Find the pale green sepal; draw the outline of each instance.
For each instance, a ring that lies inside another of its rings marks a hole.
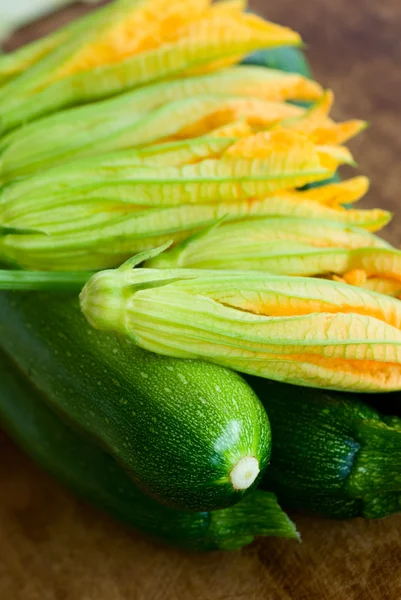
[[[159,247],[144,251],[137,254],[129,259],[120,266],[119,269],[121,271],[131,270],[140,264],[157,256],[163,252],[171,246],[174,241],[170,240]]]

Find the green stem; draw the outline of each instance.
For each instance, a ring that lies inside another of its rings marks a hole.
[[[5,290],[15,290],[38,291],[42,290],[51,291],[75,291],[79,292],[93,273],[88,271],[66,272],[27,271],[21,270],[10,270],[0,269],[0,289]]]

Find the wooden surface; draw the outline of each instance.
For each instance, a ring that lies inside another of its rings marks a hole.
[[[303,537],[303,544],[282,540],[262,540],[240,552],[194,555],[169,549],[134,532],[129,531],[74,498],[33,465],[6,437],[0,434],[0,600],[297,600],[398,600],[401,596],[401,543],[399,539],[401,516],[378,522],[357,521],[338,523],[294,515]],[[401,4],[399,0],[309,0],[305,3],[294,0],[256,0],[250,5],[272,19],[298,29],[309,44],[309,56],[317,78],[337,94],[335,114],[337,118],[360,117],[372,122],[371,129],[351,145],[363,172],[372,176],[372,191],[363,205],[398,209],[401,184],[399,161],[401,156]],[[72,9],[23,31],[11,41],[10,47],[31,39],[79,11]],[[401,218],[397,217],[385,235],[400,246]]]

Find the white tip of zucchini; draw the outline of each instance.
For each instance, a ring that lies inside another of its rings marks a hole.
[[[234,489],[239,490],[244,490],[251,486],[260,472],[258,460],[254,457],[250,456],[246,456],[241,459],[233,468],[230,474],[230,479]]]

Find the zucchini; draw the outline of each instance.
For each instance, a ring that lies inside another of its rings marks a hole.
[[[201,513],[178,511],[162,505],[144,494],[108,454],[73,431],[48,408],[28,380],[24,379],[9,359],[0,353],[0,424],[37,463],[69,488],[90,502],[126,524],[158,537],[168,543],[192,550],[203,551],[218,549],[230,550],[239,548],[252,542],[254,536],[275,536],[297,538],[297,533],[293,524],[279,506],[273,494],[260,491],[253,492],[233,507],[209,513]]]
[[[313,78],[312,71],[303,51],[299,48],[286,46],[257,51],[246,57],[241,64],[259,66],[291,73],[298,73],[308,78]]]
[[[301,509],[330,518],[345,519],[356,517],[379,518],[401,511],[401,418],[383,415],[354,395],[331,392],[321,392],[249,377],[248,381],[259,395],[269,415],[272,430],[273,442],[272,457],[261,486],[275,491],[282,506]]]
[[[0,296],[0,332],[1,346],[42,394],[51,407],[92,438],[114,456],[139,486],[159,500],[177,508],[202,511],[230,506],[240,500],[245,493],[255,486],[269,459],[270,451],[270,429],[266,414],[257,397],[240,376],[223,368],[196,361],[183,361],[156,356],[110,336],[94,332],[80,314],[77,299],[53,294],[2,292]]]

